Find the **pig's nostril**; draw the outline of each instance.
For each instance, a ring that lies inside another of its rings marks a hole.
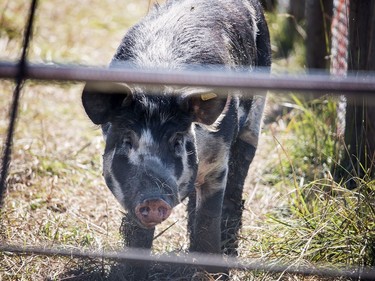
[[[145,217],[148,216],[149,212],[150,214],[150,208],[146,206],[145,207],[141,207],[139,210],[140,214]]]
[[[161,206],[161,207],[158,208],[158,210],[160,218],[165,219],[167,216],[168,211],[167,208]]]

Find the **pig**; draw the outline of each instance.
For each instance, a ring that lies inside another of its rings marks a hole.
[[[169,217],[174,207],[187,197],[188,225],[190,240],[190,251],[195,252],[237,255],[238,233],[240,229],[243,209],[243,184],[257,147],[266,94],[247,90],[220,90],[196,87],[150,86],[120,83],[87,82],[82,93],[83,107],[93,123],[101,126],[105,142],[103,158],[103,174],[106,184],[126,211],[123,228],[126,246],[151,249],[155,226]],[[119,46],[110,64],[110,68],[120,68],[125,65],[138,69],[161,69],[176,70],[207,69],[240,70],[250,73],[258,70],[269,71],[271,63],[270,39],[267,25],[262,8],[257,0],[171,0],[162,5],[155,5],[148,15],[128,31]]]

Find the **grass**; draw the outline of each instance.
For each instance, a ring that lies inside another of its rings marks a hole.
[[[320,263],[333,266],[356,265],[374,266],[375,222],[374,196],[375,192],[375,181],[369,179],[361,180],[357,179],[358,187],[352,190],[347,189],[340,183],[334,181],[330,172],[336,161],[336,157],[342,148],[338,146],[335,133],[335,103],[330,99],[320,99],[305,101],[293,94],[291,98],[293,110],[283,116],[279,123],[288,124],[279,131],[271,130],[277,146],[278,164],[269,166],[263,174],[263,180],[275,187],[281,188],[288,191],[279,197],[285,202],[281,209],[276,209],[266,214],[266,221],[262,221],[263,225],[259,235],[260,240],[255,245],[254,252],[261,251],[271,253],[273,258],[283,261],[303,264],[307,262]]]
[[[303,265],[319,264],[339,266],[374,265],[374,181],[357,179],[361,184],[354,190],[347,190],[333,180],[330,174],[331,168],[336,162],[339,148],[335,134],[335,101],[322,99],[306,100],[295,94],[281,98],[277,95],[270,95],[268,107],[281,106],[281,114],[275,119],[269,118],[265,127],[258,152],[250,170],[245,189],[246,201],[240,247],[241,257],[292,263]],[[80,100],[82,84],[60,83],[43,83],[29,80],[23,90],[8,182],[7,197],[1,215],[0,242],[26,246],[59,247],[66,249],[91,249],[96,251],[121,249],[122,243],[119,231],[123,211],[105,185],[101,175],[101,156],[103,145],[100,130],[93,126],[85,115]],[[30,50],[30,58],[33,62],[74,63],[93,65],[105,65],[109,62],[128,26],[147,12],[149,1],[88,0],[59,2],[42,0],[39,4],[35,33]],[[0,280],[54,280],[65,277],[90,273],[100,277],[103,265],[100,261],[55,257],[30,256],[0,253]],[[28,3],[6,0],[0,3],[0,60],[14,61],[20,56],[21,34],[27,15]],[[185,205],[181,204],[167,221],[157,228],[157,233],[166,232],[156,239],[154,249],[156,253],[187,250]],[[328,278],[254,272],[233,272],[232,280],[333,280]],[[7,125],[7,113],[14,85],[12,81],[2,80],[0,84],[0,139],[2,147]],[[300,69],[299,63],[303,52],[301,47],[290,59],[276,60],[274,70],[278,71],[284,68]],[[278,34],[276,19],[269,15],[272,34]],[[104,271],[108,273],[109,263],[104,266]],[[279,44],[275,35],[274,47]]]
[[[338,186],[332,181],[323,180],[312,182],[293,191],[296,193],[291,198],[290,207],[288,216],[272,213],[268,215],[268,235],[262,236],[261,246],[271,248],[274,256],[282,260],[297,262],[312,262],[316,264],[321,264],[334,266],[357,265],[365,265],[369,266],[374,264],[374,258],[373,245],[375,237],[373,232],[374,226],[374,212],[372,204],[368,199],[374,196],[374,188],[363,190],[359,189],[354,191]],[[281,247],[276,245],[284,245]]]
[[[275,136],[275,143],[283,152],[278,164],[273,170],[275,173],[270,173],[272,178],[272,174],[279,175],[280,178],[270,179],[270,184],[282,183],[286,175],[289,175],[291,180],[303,182],[325,177],[329,176],[331,166],[340,159],[336,158],[339,153],[340,149],[336,135],[336,102],[331,98],[324,98],[307,100],[302,96],[294,94],[290,94],[290,101],[283,103],[291,110],[286,114],[284,114],[283,119],[278,121],[286,125],[283,128],[283,138],[281,141]]]

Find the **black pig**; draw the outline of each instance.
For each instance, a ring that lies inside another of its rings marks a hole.
[[[169,86],[151,88],[138,85],[113,84],[109,86],[111,94],[103,83],[87,83],[83,91],[82,100],[84,108],[93,123],[101,125],[106,144],[103,159],[103,168],[105,181],[117,199],[127,211],[125,230],[127,246],[150,248],[155,226],[165,220],[175,206],[185,198],[189,197],[188,209],[189,215],[190,251],[236,255],[237,237],[240,226],[243,207],[242,194],[244,181],[257,146],[265,96],[253,93],[251,100],[242,97],[243,91],[238,90],[229,92],[224,96],[209,90],[190,87],[173,87]],[[172,0],[161,6],[157,5],[142,21],[130,29],[122,41],[111,63],[111,67],[121,67],[122,62],[137,68],[189,69],[195,66],[213,67],[220,66],[224,69],[245,69],[250,72],[259,66],[269,69],[271,62],[268,28],[260,4],[255,0]]]

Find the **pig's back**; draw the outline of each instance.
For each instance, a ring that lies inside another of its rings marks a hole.
[[[113,59],[113,63],[125,61],[140,67],[159,67],[171,69],[186,68],[189,64],[200,65],[224,65],[230,67],[241,65],[246,66],[254,65],[256,60],[256,38],[258,31],[257,24],[259,13],[259,7],[251,1],[231,0],[217,0],[213,1],[201,0],[175,0],[161,6],[157,6],[138,24],[129,30],[118,49]]]

